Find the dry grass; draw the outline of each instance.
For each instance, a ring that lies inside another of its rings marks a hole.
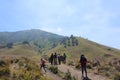
[[[0,61],[1,62],[0,69],[0,80],[50,80],[48,78],[44,77],[43,73],[41,72],[40,67],[36,64],[37,63],[25,57],[20,57],[22,58],[13,58],[15,59],[11,58],[7,58],[3,60]]]

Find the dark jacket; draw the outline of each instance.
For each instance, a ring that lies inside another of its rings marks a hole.
[[[81,65],[82,66],[86,66],[87,60],[85,57],[81,57],[80,61]]]

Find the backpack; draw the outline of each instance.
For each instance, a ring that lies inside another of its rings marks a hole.
[[[88,60],[84,57],[80,59],[81,66],[86,66],[87,61]]]

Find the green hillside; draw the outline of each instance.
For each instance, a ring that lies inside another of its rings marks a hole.
[[[92,60],[90,59],[101,58],[107,58],[105,59],[109,58],[107,59],[114,58],[120,58],[120,50],[112,48],[107,46],[101,45],[95,42],[79,37],[76,37],[76,39],[77,39],[79,44],[76,46],[70,46],[64,47],[64,45],[63,44],[58,46],[55,48],[54,48],[47,52],[47,54],[50,54],[55,52],[58,53],[62,54],[65,53],[68,55],[68,58],[73,59],[79,59],[79,58],[81,54],[85,54],[88,59]]]
[[[40,53],[43,51],[48,50],[56,46],[57,46],[57,45],[64,37],[65,36],[61,36],[56,34],[51,33],[36,29],[32,29],[32,30],[19,31],[15,32],[0,32],[0,46],[2,46],[2,47],[12,43],[13,44],[21,43],[26,42],[30,44],[34,45],[39,48],[43,50],[40,51]]]
[[[38,60],[40,59],[40,55],[38,54],[38,50],[35,49],[32,45],[24,44],[19,44],[15,45],[11,48],[1,48],[0,51],[0,59],[5,57],[9,57],[16,58],[25,57],[30,58],[37,61]]]
[[[95,58],[102,59],[102,58],[104,59],[119,58],[120,56],[120,50],[105,46],[83,38],[81,37],[74,37],[72,34],[70,37],[66,37],[51,33],[35,29],[31,29],[33,30],[20,31],[16,32],[1,32],[0,35],[0,46],[6,44],[8,48],[7,49],[5,45],[5,47],[0,49],[4,49],[5,52],[1,51],[1,52],[5,54],[5,53],[14,54],[36,54],[41,53],[39,54],[45,53],[49,55],[56,52],[61,54],[66,53],[68,55],[68,59],[79,59],[80,55],[81,54],[85,54],[90,60]],[[9,49],[8,45],[7,44],[9,43],[13,43],[12,46],[13,47]]]
[[[28,30],[13,32],[0,32],[0,44],[5,44],[11,42],[15,43],[16,42],[31,41],[39,41],[37,40],[42,41],[44,41],[42,42],[49,40],[47,41],[51,41],[55,39],[56,41],[61,38],[62,38],[64,37],[56,34],[51,33],[36,29],[31,29],[33,30]]]

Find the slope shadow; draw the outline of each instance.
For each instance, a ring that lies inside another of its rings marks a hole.
[[[87,77],[83,77],[83,79],[81,80],[93,80]]]

